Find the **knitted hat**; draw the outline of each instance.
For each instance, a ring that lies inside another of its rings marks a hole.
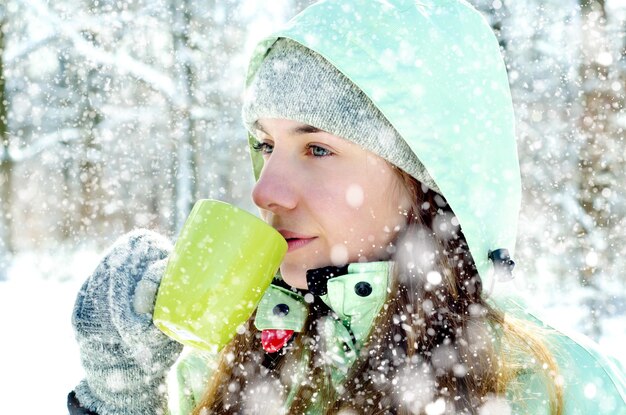
[[[439,192],[438,187],[425,168],[405,141],[380,111],[360,89],[330,63],[315,52],[290,39],[280,38],[274,44],[261,64],[244,97],[243,112],[244,123],[251,134],[255,134],[255,122],[261,118],[276,118],[287,119],[310,125],[355,143],[390,162],[435,191]]]

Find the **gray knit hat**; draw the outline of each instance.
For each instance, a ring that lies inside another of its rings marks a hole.
[[[439,192],[438,187],[412,150],[380,111],[358,87],[319,54],[290,39],[281,38],[276,41],[261,64],[245,94],[243,108],[244,123],[251,134],[255,134],[255,122],[261,118],[278,118],[292,120],[310,125],[355,143],[392,163],[435,191]]]

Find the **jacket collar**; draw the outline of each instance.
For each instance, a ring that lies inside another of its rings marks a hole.
[[[324,294],[316,296],[333,311],[329,315],[348,331],[352,340],[350,345],[352,350],[357,350],[361,348],[371,329],[372,324],[379,312],[386,299],[388,290],[390,262],[350,263],[344,275],[333,275],[326,279],[326,289],[319,289],[315,292]],[[277,285],[271,284],[262,298],[257,309],[255,325],[258,330],[279,330],[301,332],[315,300],[315,295],[310,292],[302,291],[293,291]]]

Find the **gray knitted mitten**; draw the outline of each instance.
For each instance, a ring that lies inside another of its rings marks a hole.
[[[84,284],[78,294],[73,313],[72,320],[86,378],[75,388],[76,396],[82,406],[101,415],[130,415],[161,414],[166,412],[165,378],[169,369],[180,353],[182,346],[165,335],[152,324],[152,312],[155,297],[171,248],[170,242],[158,234],[145,230],[138,230],[125,235],[116,242],[92,275]]]

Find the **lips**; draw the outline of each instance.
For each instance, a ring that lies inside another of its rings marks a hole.
[[[310,236],[293,232],[287,230],[279,229],[278,232],[286,239],[288,246],[287,254],[302,247],[307,245],[318,237]]]

